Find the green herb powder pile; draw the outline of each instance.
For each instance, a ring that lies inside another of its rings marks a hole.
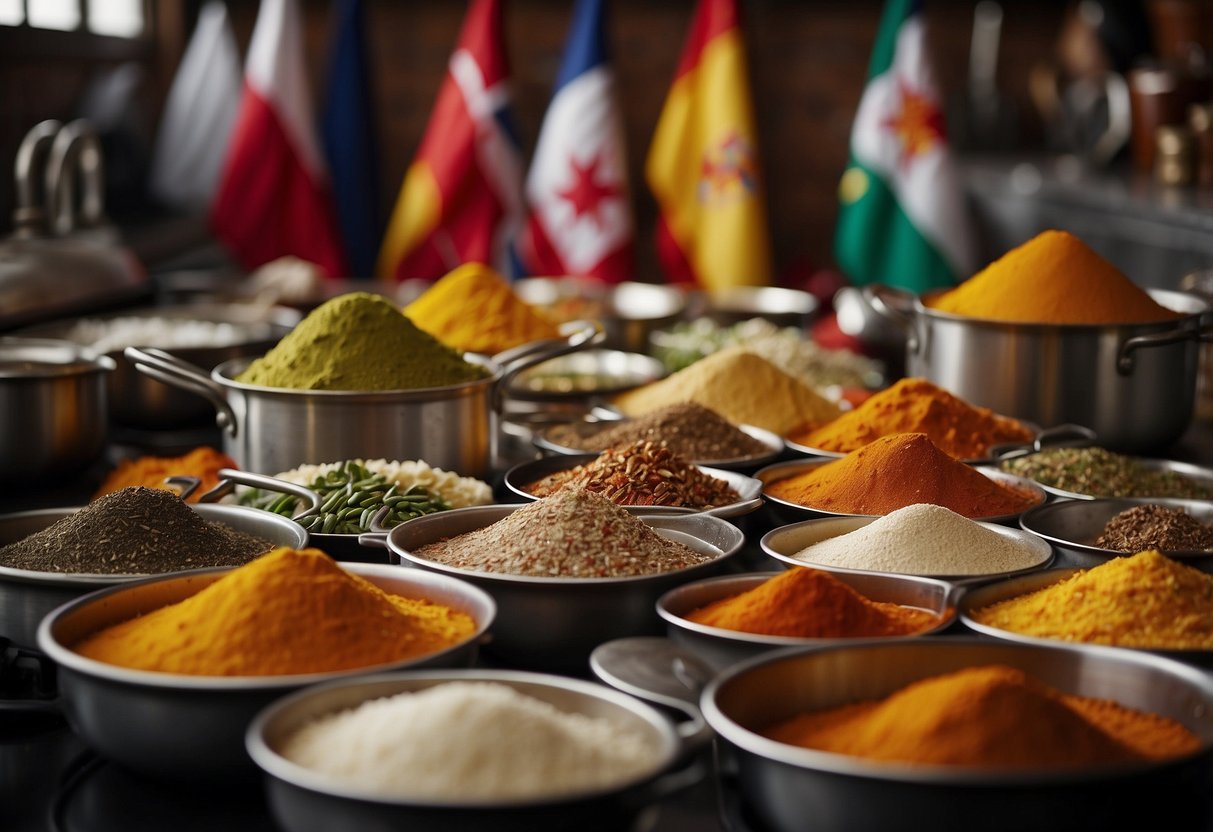
[[[259,386],[307,390],[352,391],[378,391],[440,387],[472,381],[487,376],[487,370],[464,360],[462,356],[415,326],[397,307],[380,295],[356,291],[333,298],[315,309],[275,346],[236,377],[236,381]]]

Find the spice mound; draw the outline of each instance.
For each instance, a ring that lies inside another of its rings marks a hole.
[[[1182,724],[1158,715],[1131,709],[1109,700],[1088,698],[1062,693],[1018,669],[998,664],[968,668],[914,682],[882,700],[861,702],[797,716],[769,728],[762,734],[778,742],[881,761],[982,768],[1078,767],[1178,757],[1197,751],[1201,741]]]
[[[509,284],[493,269],[481,263],[466,263],[453,270],[430,286],[424,293],[404,309],[404,314],[420,328],[448,346],[460,351],[493,354],[533,341],[558,337],[558,329],[515,295]]]
[[[810,469],[803,473],[768,483],[765,492],[772,497],[823,511],[843,514],[884,515],[914,503],[930,503],[943,506],[968,518],[994,517],[1016,514],[1039,502],[1038,495],[1002,484],[940,451],[925,434],[911,433],[881,437],[839,459]]]
[[[265,387],[328,391],[380,391],[440,387],[474,381],[488,376],[484,368],[464,360],[458,353],[416,327],[403,313],[383,297],[365,291],[339,295],[316,308],[276,345],[236,377],[236,381]]]
[[[275,546],[271,541],[238,531],[220,523],[208,522],[170,491],[137,486],[125,488],[103,496],[78,511],[21,540],[0,548],[0,566],[31,571],[82,574],[155,574],[208,567],[242,565]]]
[[[1051,586],[970,612],[971,619],[983,625],[1036,637],[1149,649],[1213,649],[1213,577],[1150,550],[1125,558],[1116,558],[1089,570],[1083,570]]]
[[[627,445],[606,449],[592,462],[553,473],[525,487],[528,492],[538,497],[545,497],[567,488],[580,488],[600,493],[619,505],[651,506],[656,505],[705,509],[737,502],[741,496],[728,483],[705,473],[683,460],[662,443],[640,440]]]
[[[999,465],[1003,470],[1034,480],[1043,485],[1074,493],[1097,497],[1140,497],[1213,499],[1213,481],[1191,477],[1175,471],[1152,467],[1137,459],[1097,447],[1075,448],[1059,447],[1004,461]]]
[[[1155,322],[1178,318],[1179,314],[1156,303],[1147,292],[1075,236],[1064,231],[1048,230],[1012,250],[957,287],[923,301],[928,307],[957,315],[993,320],[1031,323],[1108,325]]]
[[[819,428],[793,431],[788,438],[807,447],[848,454],[881,436],[898,433],[924,433],[945,453],[959,459],[975,459],[985,456],[990,447],[998,444],[1030,442],[1034,432],[1017,420],[998,415],[989,409],[972,405],[924,379],[907,378],[870,397],[857,407]]]
[[[589,451],[602,451],[614,446],[629,444],[644,440],[662,442],[675,454],[688,460],[721,461],[757,457],[771,454],[772,450],[766,444],[744,432],[711,409],[689,401],[661,409],[640,417],[613,423],[569,424],[553,426],[545,434],[545,438],[557,445]]]
[[[795,567],[743,593],[719,600],[686,615],[687,620],[708,626],[757,634],[809,638],[879,637],[907,635],[929,629],[940,621],[934,612],[893,603],[873,601],[833,576],[819,570]]]
[[[985,575],[1012,572],[1039,566],[1049,555],[943,507],[931,504],[914,504],[889,513],[854,531],[817,542],[795,553],[793,557],[811,564],[863,570],[943,577]]]
[[[487,682],[451,682],[369,701],[350,709],[319,717],[285,739],[280,753],[291,762],[359,790],[397,798],[467,802],[542,799],[613,788],[652,772],[660,762],[660,749],[649,735],[607,718],[567,711],[503,684]]]
[[[127,487],[140,486],[170,490],[164,480],[171,476],[190,476],[199,478],[200,485],[185,501],[195,503],[205,493],[218,483],[218,472],[225,468],[237,468],[235,461],[228,456],[208,446],[201,446],[184,455],[176,457],[144,456],[134,460],[122,460],[107,476],[94,494],[93,499]]]
[[[469,639],[477,627],[469,615],[431,601],[389,594],[365,579],[345,571],[320,550],[279,548],[243,567],[229,573],[187,599],[106,628],[71,647],[86,658],[135,669],[204,676],[266,676],[331,672],[397,662],[439,651]]]
[[[1150,504],[1133,507],[1120,512],[1110,519],[1094,543],[1097,547],[1131,553],[1152,549],[1167,551],[1213,551],[1213,526],[1205,524],[1188,514],[1182,509]]]
[[[573,487],[524,506],[487,527],[420,547],[413,552],[416,556],[461,569],[528,576],[571,578],[607,578],[637,576],[668,572],[705,563],[717,556],[694,550],[680,542],[663,537],[639,519],[597,493]]]
[[[750,424],[782,435],[801,424],[821,424],[836,418],[841,412],[837,406],[797,379],[787,374],[765,359],[739,346],[721,350],[662,380],[622,394],[613,401],[626,416],[638,416],[678,403],[695,402],[713,410],[735,425]]]

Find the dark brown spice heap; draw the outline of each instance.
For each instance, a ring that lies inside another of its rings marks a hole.
[[[156,574],[195,568],[242,565],[274,547],[273,542],[237,531],[222,524],[208,522],[172,492],[144,487],[128,487],[103,496],[79,511],[26,538],[0,549],[0,565],[23,570],[60,573],[115,574]]]
[[[568,487],[576,487],[598,492],[619,505],[649,505],[674,506],[704,509],[736,502],[741,498],[727,482],[708,475],[687,463],[662,443],[644,440],[604,450],[594,461],[552,474],[528,486],[527,490],[535,496],[544,497]]]
[[[454,567],[476,571],[543,577],[596,578],[637,576],[672,571],[712,560],[712,556],[660,536],[646,523],[599,495],[580,488],[570,488],[518,509],[490,526],[418,548],[414,555]]]
[[[1108,521],[1095,543],[1098,547],[1131,553],[1154,549],[1162,551],[1190,551],[1213,550],[1213,526],[1205,525],[1180,509],[1151,504],[1132,507],[1117,514]]]
[[[768,454],[772,451],[766,444],[744,432],[711,409],[692,402],[666,407],[637,418],[616,422],[557,425],[548,430],[545,435],[550,442],[567,447],[595,451],[643,440],[663,442],[677,455],[689,460],[720,461],[750,458]]]

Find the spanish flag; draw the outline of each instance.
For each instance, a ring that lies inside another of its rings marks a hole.
[[[749,95],[744,46],[736,0],[700,0],[672,86],[661,113],[646,163],[646,177],[658,204],[657,250],[662,267],[672,281],[696,283],[707,289],[771,283],[771,268],[765,206],[757,152],[757,134]]]

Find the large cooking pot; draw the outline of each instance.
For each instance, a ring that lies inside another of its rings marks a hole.
[[[1192,294],[1150,289],[1151,296],[1163,306],[1184,314],[1178,319],[1154,323],[1111,325],[1071,325],[1001,322],[955,315],[929,308],[915,295],[885,286],[869,286],[864,292],[875,308],[906,326],[906,375],[926,378],[969,402],[1047,427],[1069,422],[1094,429],[1102,446],[1129,452],[1163,448],[1187,429],[1193,415],[1200,343],[1213,331],[1213,314],[1208,303]]]
[[[576,322],[562,326],[563,338],[532,343],[488,358],[467,354],[468,360],[484,365],[490,373],[483,379],[442,387],[386,391],[320,391],[273,388],[242,383],[234,380],[252,360],[245,358],[224,362],[208,374],[198,367],[160,350],[127,348],[124,354],[142,373],[206,397],[217,410],[216,422],[223,430],[223,449],[242,470],[272,475],[306,464],[356,459],[424,459],[429,465],[477,477],[488,476],[497,453],[498,423],[503,395],[514,375],[535,364],[600,341],[602,328],[593,322]]]

